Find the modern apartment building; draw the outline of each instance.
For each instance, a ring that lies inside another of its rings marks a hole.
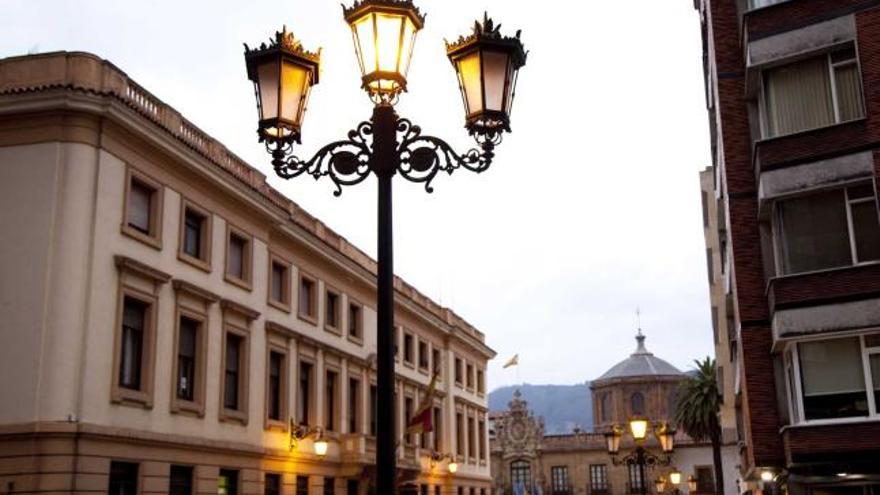
[[[0,493],[184,493],[321,495],[370,493],[375,470],[375,261],[268,185],[263,176],[108,62],[90,54],[61,52],[0,59],[0,229],[5,233],[0,248]],[[485,495],[490,485],[485,394],[486,362],[494,356],[481,331],[396,278],[397,398],[400,478],[426,495]],[[405,435],[404,421],[422,401],[434,370],[440,374],[432,411],[436,430],[424,435]],[[325,456],[315,449],[318,437],[328,443]]]
[[[880,165],[880,4],[877,0],[695,0],[702,26],[707,105],[711,132],[712,184],[704,184],[709,212],[717,201],[717,238],[708,241],[710,274],[722,290],[712,289],[720,330],[727,324],[729,357],[718,360],[724,375],[733,374],[734,421],[741,439],[742,492],[782,489],[794,494],[868,494],[880,492],[880,245],[876,183]],[[729,429],[729,409],[721,417]],[[719,348],[725,347],[719,331]]]

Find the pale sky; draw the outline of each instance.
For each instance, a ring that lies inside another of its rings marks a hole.
[[[698,172],[711,162],[703,91],[699,21],[690,0],[571,1],[473,0],[415,0],[427,15],[425,29],[419,33],[409,77],[410,92],[401,96],[398,112],[463,151],[473,145],[463,128],[463,110],[453,70],[445,56],[443,38],[458,38],[487,10],[509,35],[521,28],[529,60],[521,72],[512,118],[513,134],[506,135],[491,169],[479,176],[463,170],[435,179],[433,195],[398,177],[395,183],[395,272],[430,297],[450,307],[486,334],[487,343],[500,354],[489,366],[489,389],[517,382],[571,384],[595,378],[635,349],[635,308],[640,307],[649,350],[684,370],[713,350]],[[309,48],[323,47],[321,82],[313,90],[299,150],[303,158],[370,116],[371,104],[362,91],[351,36],[337,0],[246,1],[190,1],[6,0],[0,20],[0,57],[58,50],[91,52],[111,61],[136,81],[270,177],[269,157],[256,140],[256,112],[252,86],[245,74],[242,43],[259,44],[284,24]],[[287,182],[271,177],[269,182],[367,253],[375,256],[375,182],[372,178],[334,198],[331,182],[302,178]],[[501,370],[501,364],[514,353],[520,353],[520,369]]]

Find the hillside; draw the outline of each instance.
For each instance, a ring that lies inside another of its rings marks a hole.
[[[520,389],[524,400],[528,401],[528,406],[536,416],[543,416],[545,423],[545,433],[550,434],[570,433],[574,427],[578,426],[585,430],[591,430],[593,422],[589,383],[571,385],[533,385],[527,384],[497,388],[489,394],[489,407],[491,411],[501,411],[506,410],[515,390]]]

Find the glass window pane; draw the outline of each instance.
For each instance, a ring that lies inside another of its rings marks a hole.
[[[408,72],[414,47],[417,31],[415,26],[408,17],[405,21],[405,26],[403,43],[401,55],[401,64],[400,71],[402,75],[406,76]]]
[[[873,389],[875,404],[880,409],[880,353],[870,354],[869,360],[871,370],[871,374],[873,385]]]
[[[376,67],[374,26],[372,15],[368,15],[356,21],[354,30],[357,38],[357,46],[359,50],[361,61],[363,65],[362,69],[365,74],[375,71]]]
[[[204,221],[204,217],[191,210],[186,210],[185,214],[184,231],[184,244],[183,249],[186,254],[193,257],[198,258],[202,258],[201,247],[201,235]]]
[[[240,279],[244,279],[244,260],[245,240],[235,235],[231,235],[228,246],[227,267],[227,273],[231,276]]]
[[[298,122],[299,118],[300,108],[307,85],[308,72],[303,68],[288,62],[284,62],[282,66],[281,118],[289,121]]]
[[[781,223],[781,239],[783,254],[783,268],[785,273],[794,273],[832,267],[848,265],[852,263],[843,190],[828,192],[784,201],[779,204]]]
[[[260,98],[261,119],[270,119],[277,118],[278,114],[279,65],[278,61],[272,61],[258,66],[258,74]]]
[[[863,105],[860,78],[860,74],[856,63],[851,63],[846,65],[835,67],[834,71],[836,80],[837,101],[840,121],[847,121],[863,117]]]
[[[768,70],[765,74],[765,92],[768,129],[771,137],[829,125],[834,121],[827,56],[812,59]]]
[[[468,115],[483,111],[482,96],[482,88],[479,52],[475,52],[459,60],[458,66],[462,86],[466,96]]]
[[[503,104],[505,85],[505,79],[507,74],[508,56],[504,53],[488,51],[483,51],[484,79],[486,98],[486,109],[496,111],[504,111]]]
[[[272,263],[271,295],[272,299],[279,302],[288,302],[284,300],[284,284],[286,267],[278,263]]]
[[[378,64],[379,70],[384,71],[394,72],[398,71],[398,65],[400,52],[401,34],[401,30],[403,18],[399,15],[387,14],[380,13],[376,15],[376,31],[377,35],[376,46],[378,53]]]
[[[150,234],[150,222],[151,204],[154,190],[148,186],[136,180],[132,180],[129,194],[128,217],[128,225],[146,234]]]
[[[868,411],[860,343],[858,337],[823,341],[802,343],[798,345],[804,403],[805,419],[837,418],[868,415]]]
[[[873,201],[869,201],[852,204],[851,210],[855,241],[858,261],[862,262],[872,260],[880,259],[880,222],[878,219],[876,203]]]

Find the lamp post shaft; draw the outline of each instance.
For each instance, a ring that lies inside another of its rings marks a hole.
[[[396,493],[396,410],[394,396],[395,369],[394,358],[394,330],[392,195],[392,178],[397,165],[396,116],[391,106],[380,105],[375,107],[373,115],[373,153],[371,157],[371,167],[378,179],[377,252],[378,256],[377,279],[377,410],[377,495],[392,495]]]

